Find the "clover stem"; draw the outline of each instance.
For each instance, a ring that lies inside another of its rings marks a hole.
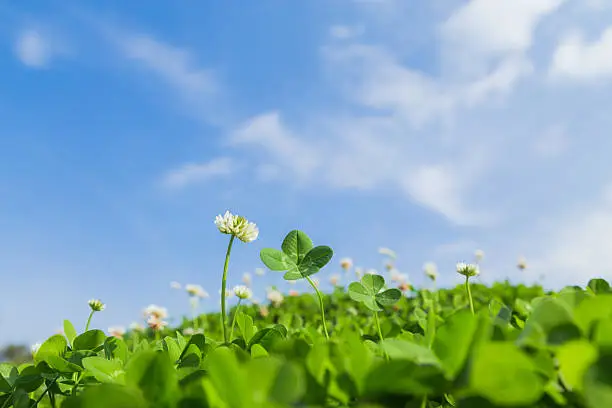
[[[9,406],[9,404],[12,400],[13,398],[13,394],[11,394],[5,401],[2,405],[2,407],[0,408],[5,408]]]
[[[376,324],[380,340],[380,343],[381,347],[384,340],[381,329],[380,322],[378,314],[378,310],[374,312],[375,320]],[[388,361],[390,358],[386,350],[385,351],[383,347],[383,351],[386,359]]]
[[[223,273],[222,279],[221,292],[221,321],[223,330],[224,342],[225,344],[229,344],[226,323],[226,294],[227,278],[227,274],[230,256],[231,251],[235,236],[231,235],[226,254]]]
[[[329,335],[328,333],[325,319],[324,304],[322,296],[320,292],[314,283],[310,278],[309,276],[306,276],[307,281],[308,281],[315,291],[318,297],[319,302],[321,311],[322,321],[324,332],[327,340],[329,340]]]
[[[469,283],[469,276],[466,276],[466,280],[465,285],[468,296],[470,307],[473,316],[475,314],[472,296]]]
[[[241,302],[242,299],[239,299],[236,310],[233,317],[232,322],[232,324],[230,334],[230,341],[233,337],[233,334],[236,321],[236,318],[240,310]]]
[[[85,331],[88,331],[89,329],[90,324],[93,316],[95,312],[93,309],[90,313],[86,324]]]
[[[193,324],[195,331],[197,332],[199,328],[199,317],[197,312],[197,308],[198,304],[194,300],[190,300],[192,310],[192,314]]]
[[[379,319],[378,312],[376,311],[374,312],[375,320],[379,336],[381,343],[382,343],[384,339],[382,333],[380,325],[380,321]]]
[[[428,404],[428,397],[426,396],[424,396],[421,404],[421,408],[426,408]]]
[[[59,377],[59,375],[53,379],[53,380],[45,389],[45,390],[40,396],[33,404],[31,407],[37,407],[39,403],[45,396],[49,392],[50,388],[51,387],[55,384]]]

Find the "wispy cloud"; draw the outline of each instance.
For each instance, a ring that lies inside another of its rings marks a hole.
[[[612,26],[603,31],[597,39],[590,43],[588,43],[580,32],[575,32],[567,36],[558,46],[554,54],[552,64],[550,70],[550,74],[553,79],[564,80],[571,80],[583,82],[595,81],[603,79],[612,79]]]
[[[187,96],[211,96],[218,92],[218,87],[212,70],[199,68],[195,63],[193,55],[187,50],[167,44],[145,35],[126,35],[121,41],[120,45],[126,57],[138,62],[175,88]]]
[[[48,66],[52,59],[55,53],[54,47],[49,38],[44,36],[42,33],[35,29],[25,29],[19,33],[15,45],[15,52],[20,61],[25,65],[32,68],[44,68]]]
[[[232,174],[236,171],[237,165],[232,159],[225,157],[220,157],[205,163],[188,163],[170,171],[163,176],[162,181],[163,186],[170,189],[177,189],[182,188],[188,185],[200,183],[210,180],[214,178],[228,176]]]

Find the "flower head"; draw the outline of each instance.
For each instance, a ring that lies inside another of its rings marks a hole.
[[[122,326],[114,326],[108,328],[108,331],[110,335],[117,338],[121,338],[125,335],[126,331],[126,329]]]
[[[288,291],[289,295],[290,296],[295,297],[299,296],[299,292],[296,290],[292,289]]]
[[[353,262],[351,258],[345,257],[347,258],[342,258],[340,261],[340,265],[343,270],[347,271],[353,266]]]
[[[169,324],[165,321],[152,315],[148,318],[147,322],[148,326],[155,331],[161,330],[162,329],[168,325]]]
[[[151,304],[144,309],[144,313],[145,317],[153,317],[157,319],[163,319],[167,317],[168,313],[167,309],[153,304]]]
[[[527,267],[527,262],[525,258],[521,256],[522,257],[519,257],[517,264],[517,268],[521,270],[525,270]]]
[[[185,284],[185,289],[190,296],[200,298],[206,298],[209,296],[207,292],[202,288],[202,286],[194,284],[187,284],[186,286]]]
[[[398,289],[403,292],[409,291],[411,289],[411,285],[406,280],[398,285]]]
[[[88,302],[88,304],[92,311],[97,312],[103,311],[105,309],[105,305],[101,300],[97,299],[90,299]]]
[[[283,302],[284,298],[282,294],[282,293],[277,290],[270,290],[267,295],[267,299],[275,306],[278,306]]]
[[[36,344],[31,345],[31,351],[33,355],[35,355],[42,344],[37,342],[38,343],[34,343]]]
[[[170,281],[170,286],[173,290],[174,289],[180,290],[181,288],[181,284],[179,282],[173,281],[171,283]]]
[[[266,317],[269,315],[269,309],[265,306],[261,306],[259,309],[260,315],[265,318]]]
[[[330,280],[330,282],[333,286],[337,286],[340,280],[340,276],[337,274],[335,274],[331,276],[329,280]]]
[[[477,263],[483,260],[485,255],[483,250],[476,250],[474,254],[475,259]]]
[[[259,231],[255,223],[250,222],[245,218],[241,216],[232,214],[228,211],[223,215],[218,215],[215,219],[215,224],[221,233],[232,235],[244,242],[248,243],[253,241],[258,237]]]
[[[423,267],[424,272],[427,277],[433,281],[436,281],[438,276],[437,267],[435,263],[429,262],[430,263],[426,263]]]
[[[467,277],[473,277],[479,275],[479,269],[478,265],[474,264],[469,264],[461,262],[457,263],[456,267],[457,273],[458,273]]]
[[[385,269],[388,271],[390,271],[394,269],[394,265],[393,262],[387,262],[385,265]]]
[[[247,286],[241,285],[239,285],[234,287],[233,291],[236,296],[240,299],[243,300],[248,299],[252,296],[252,292]]]

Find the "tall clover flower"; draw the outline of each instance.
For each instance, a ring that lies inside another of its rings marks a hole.
[[[479,275],[479,268],[477,264],[469,264],[461,262],[456,265],[457,274],[458,273],[466,277],[465,284],[466,290],[468,297],[472,314],[474,314],[474,308],[473,301],[469,284],[469,278],[474,277]]]
[[[105,305],[101,300],[97,299],[91,299],[87,302],[91,310],[87,321],[85,331],[88,331],[90,326],[91,320],[95,312],[100,312],[104,310],[105,309]]]
[[[245,218],[241,216],[232,214],[228,211],[223,215],[218,215],[215,219],[215,224],[221,233],[230,235],[230,238],[226,254],[222,278],[221,293],[221,318],[224,338],[224,342],[228,345],[229,341],[226,323],[226,297],[227,273],[232,246],[235,238],[237,238],[243,242],[248,243],[254,241],[259,236],[259,231],[256,225]]]

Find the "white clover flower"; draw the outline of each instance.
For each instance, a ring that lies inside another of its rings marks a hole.
[[[485,255],[483,250],[476,250],[474,254],[474,255],[476,262],[479,262],[483,260]]]
[[[132,322],[129,327],[130,329],[131,330],[140,332],[144,330],[144,328],[141,323],[136,322]]]
[[[252,282],[252,278],[250,273],[247,272],[243,274],[242,281],[246,286],[250,286]]]
[[[384,247],[380,247],[378,251],[380,255],[385,255],[389,257],[394,259],[397,257],[395,252],[392,250],[388,248]]]
[[[360,279],[362,277],[363,273],[363,268],[359,267],[355,267],[354,271],[357,278],[358,279]]]
[[[233,291],[236,296],[240,299],[242,300],[249,299],[252,295],[252,293],[250,289],[246,286],[242,285],[239,285],[234,287]]]
[[[152,315],[148,318],[147,322],[148,326],[152,329],[156,331],[160,330],[167,326],[168,324],[167,322],[161,319],[156,317]]]
[[[297,281],[295,280],[290,280],[286,282],[288,283],[288,284],[293,286],[294,285],[298,284],[297,283]]]
[[[97,312],[103,311],[105,309],[105,305],[101,300],[97,299],[90,299],[88,302],[88,304],[92,311]]]
[[[35,355],[41,346],[43,344],[38,342],[31,345],[31,351],[33,355]]]
[[[435,263],[430,262],[425,264],[424,264],[423,268],[425,275],[433,281],[436,281],[438,276],[437,267]]]
[[[186,286],[185,284],[185,289],[190,296],[195,297],[201,298],[205,298],[209,297],[208,293],[202,288],[202,286],[194,284],[187,284]]]
[[[284,295],[283,297],[282,293],[277,290],[272,290],[267,293],[267,298],[274,306],[278,306],[283,302],[284,298]]]
[[[114,337],[121,338],[125,335],[126,331],[125,327],[121,326],[111,326],[113,327],[109,327],[108,330],[109,334]]]
[[[474,264],[469,264],[461,262],[457,263],[456,267],[457,273],[458,273],[467,277],[473,277],[479,275],[479,269],[478,265]]]
[[[369,269],[365,271],[365,274],[368,274],[373,275],[378,274],[377,270],[375,269]]]
[[[251,301],[251,303],[255,305],[259,305],[261,302],[262,301],[258,298],[252,298]]]
[[[175,281],[171,281],[173,282],[170,282],[170,286],[173,290],[174,289],[180,290],[182,287],[180,283]]]
[[[527,262],[525,258],[521,256],[522,257],[519,257],[517,264],[517,268],[521,270],[525,270],[527,267]]]
[[[195,333],[195,329],[191,327],[190,327],[183,329],[183,334],[189,336],[194,335]]]
[[[241,216],[232,214],[228,211],[223,215],[218,215],[215,219],[215,224],[221,233],[233,235],[242,241],[247,243],[253,241],[258,238],[259,231],[255,223],[250,222],[245,218]]]
[[[385,269],[388,271],[390,271],[395,268],[393,263],[391,262],[387,262],[385,265]]]
[[[144,309],[144,313],[145,317],[153,317],[157,319],[163,319],[167,317],[168,317],[168,312],[166,308],[151,304]]]
[[[340,276],[337,274],[333,274],[330,278],[329,280],[330,282],[333,286],[337,286],[340,280]]]
[[[299,292],[296,290],[293,289],[289,290],[289,296],[290,296],[294,297],[299,296]]]
[[[265,270],[262,268],[256,268],[255,271],[255,275],[259,276],[263,276],[265,274]]]
[[[340,260],[340,265],[343,270],[347,271],[353,266],[353,262],[351,258],[345,257]]]

